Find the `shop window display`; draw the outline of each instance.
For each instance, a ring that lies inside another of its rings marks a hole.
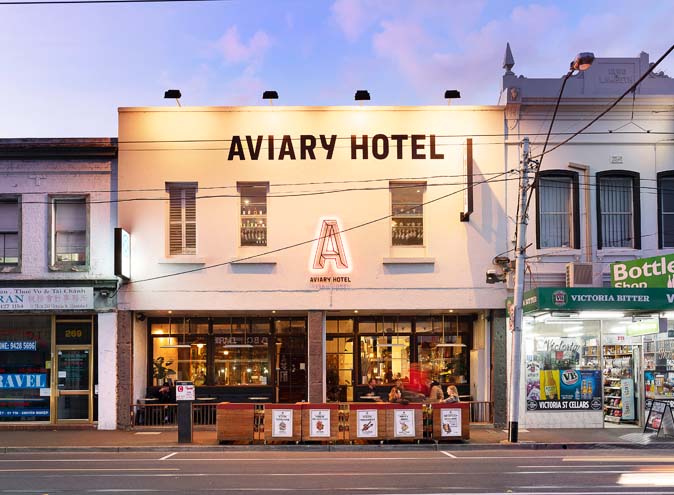
[[[531,411],[542,410],[602,410],[601,371],[599,367],[598,347],[601,325],[599,321],[584,320],[526,317],[524,321],[526,366],[526,391],[527,409]]]
[[[51,357],[51,316],[11,316],[3,318],[3,324],[0,330],[0,422],[50,421],[50,389],[52,364]]]

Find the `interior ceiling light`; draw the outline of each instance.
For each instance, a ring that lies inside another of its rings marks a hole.
[[[445,342],[445,333],[444,314],[442,320],[442,339],[441,343],[437,344],[435,348],[458,347],[466,347],[466,344],[462,343],[458,343],[458,337],[459,317],[460,316],[456,315],[456,329],[455,342]]]
[[[184,341],[184,332],[183,334],[183,343],[181,344],[171,344],[161,345],[160,348],[169,349],[191,348],[191,344],[185,344]],[[169,343],[172,337],[172,325],[171,318],[169,315],[169,333],[168,335]],[[185,324],[185,321],[183,321],[183,328]],[[170,314],[173,311],[169,311]]]

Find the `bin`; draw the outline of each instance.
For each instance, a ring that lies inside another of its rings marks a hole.
[[[235,403],[231,403],[223,402],[216,405],[216,434],[218,442],[252,442],[254,439],[254,430],[255,404]]]
[[[264,411],[264,438],[265,442],[299,442],[302,437],[302,403],[296,404],[266,404]]]
[[[349,430],[345,436],[344,440],[357,441],[357,440],[368,441],[384,440],[386,437],[386,411],[391,404],[374,402],[376,403],[351,403],[349,407],[348,416],[348,420]]]
[[[432,404],[433,430],[433,439],[437,441],[444,441],[469,440],[470,403],[444,403]]]
[[[301,421],[301,433],[302,441],[313,441],[334,442],[340,439],[341,434],[339,420],[340,413],[339,404],[335,403],[320,403],[314,404],[302,403]]]
[[[411,403],[406,405],[398,404],[388,404],[386,411],[386,429],[385,440],[419,440],[423,439],[423,404],[419,403]]]

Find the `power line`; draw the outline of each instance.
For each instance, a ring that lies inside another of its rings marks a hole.
[[[326,237],[326,236],[315,238],[288,245],[261,253],[229,261],[191,269],[169,274],[166,274],[128,282],[127,286],[131,284],[137,284],[145,282],[159,280],[186,274],[197,272],[241,262],[276,253],[316,242]],[[388,214],[339,231],[340,234],[355,230],[392,218],[395,214]],[[464,191],[468,188],[464,188],[416,205],[410,205],[409,210],[437,202]],[[493,178],[475,183],[472,187],[490,182],[497,178]],[[515,172],[514,169],[500,174],[500,176]]]
[[[209,2],[229,2],[233,0],[80,0],[45,0],[23,1],[3,1],[0,4],[0,6],[7,5],[50,5],[73,4],[106,4],[129,3],[186,3]]]

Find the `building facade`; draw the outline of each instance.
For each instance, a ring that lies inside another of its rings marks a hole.
[[[117,283],[113,268],[113,228],[116,224],[116,205],[112,202],[116,168],[117,147],[115,139],[0,139],[0,315],[0,427],[11,427],[19,424],[40,427],[96,425],[102,429],[116,429],[117,365],[116,299]]]
[[[674,381],[668,370],[674,366],[668,333],[674,314],[672,284],[640,281],[634,283],[611,279],[611,264],[653,257],[659,259],[674,252],[674,186],[674,112],[674,80],[656,69],[611,111],[579,136],[555,149],[561,143],[590,122],[635,83],[651,67],[648,54],[633,58],[597,58],[589,69],[569,77],[562,96],[547,149],[553,151],[544,155],[529,210],[525,287],[532,290],[525,320],[523,354],[520,423],[527,427],[602,427],[608,424],[643,425],[646,420],[648,399],[653,397],[651,382],[658,373],[664,383]],[[513,153],[524,136],[532,140],[532,155],[539,159],[563,79],[530,79],[512,72],[515,60],[508,48],[504,68],[502,101],[506,104],[505,120]],[[512,187],[508,197],[515,198],[516,190]],[[657,361],[654,357],[656,347],[661,355]]]
[[[503,376],[492,376],[492,334],[505,323],[501,314],[506,287],[485,282],[485,272],[493,267],[494,256],[505,249],[505,190],[512,175],[504,164],[502,144],[491,136],[503,135],[503,107],[381,107],[315,108],[270,107],[126,108],[119,109],[119,225],[131,235],[131,276],[119,292],[120,330],[128,325],[132,336],[126,367],[133,369],[133,390],[127,393],[128,403],[138,402],[165,380],[193,380],[198,393],[219,400],[276,402],[358,400],[372,379],[383,396],[399,378],[411,389],[423,388],[427,378],[457,384],[464,398],[490,402],[493,388],[504,389]]]

